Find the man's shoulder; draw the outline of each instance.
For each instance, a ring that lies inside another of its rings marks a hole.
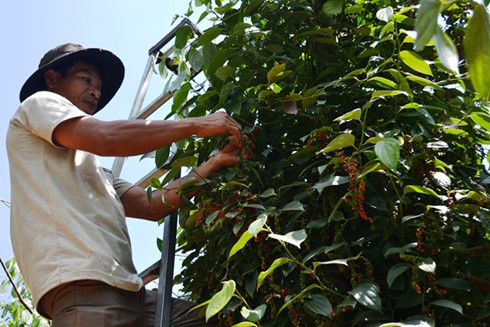
[[[59,101],[63,103],[71,103],[66,98],[56,93],[48,91],[39,91],[26,98],[21,104],[21,106],[26,106],[30,105],[34,103],[38,103],[44,101],[48,102],[51,101]]]
[[[38,91],[24,100],[21,104],[14,117],[24,116],[28,117],[37,116],[41,119],[55,119],[60,116],[77,116],[82,115],[83,112],[75,106],[66,98],[56,93],[48,91]]]

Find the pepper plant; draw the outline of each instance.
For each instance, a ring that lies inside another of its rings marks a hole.
[[[50,322],[38,314],[33,308],[31,293],[20,273],[17,266],[15,258],[12,258],[5,263],[0,258],[0,263],[6,275],[6,278],[0,281],[0,295],[2,296],[2,300],[0,300],[0,327],[22,327],[26,326],[35,327],[46,327],[50,326]]]
[[[171,115],[200,116],[224,108],[250,133],[256,125],[255,159],[244,161],[205,180],[185,183],[182,192],[200,183],[199,192],[192,202],[184,197],[180,215],[179,249],[186,257],[175,281],[205,312],[206,320],[216,315],[223,326],[483,326],[489,321],[490,231],[488,187],[490,179],[485,145],[490,141],[489,97],[490,93],[490,21],[483,3],[461,1],[321,0],[197,0],[189,4],[189,16],[197,6],[203,10],[198,20],[212,23],[201,35],[195,35],[190,27],[181,27],[177,32],[173,62],[178,65],[178,76],[170,87],[175,91]],[[178,144],[178,150],[167,165],[170,170],[164,182],[152,181],[158,189],[182,167],[199,164],[227,139],[189,139]],[[158,150],[156,160],[159,167],[168,160],[169,147]],[[202,71],[205,78],[190,79],[191,72]],[[166,67],[163,59],[159,72],[166,74]]]

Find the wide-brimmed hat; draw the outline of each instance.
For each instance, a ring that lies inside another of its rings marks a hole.
[[[122,83],[124,76],[124,66],[121,60],[111,52],[103,49],[95,48],[85,48],[79,44],[68,43],[59,46],[47,52],[41,60],[37,70],[26,81],[20,91],[20,100],[21,102],[31,95],[39,91],[46,89],[44,74],[48,70],[63,62],[80,60],[89,62],[97,66],[101,75],[102,85],[101,95],[96,109],[94,113],[100,110],[110,101],[117,91]]]

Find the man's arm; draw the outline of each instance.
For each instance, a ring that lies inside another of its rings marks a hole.
[[[197,179],[206,178],[214,172],[218,171],[226,167],[234,165],[240,160],[238,150],[227,152],[220,152],[204,163],[188,175],[171,183],[166,185],[164,190],[155,192],[153,194],[151,203],[148,201],[147,194],[143,188],[137,187],[133,187],[121,196],[121,201],[125,210],[126,216],[135,218],[139,218],[156,221],[170,214],[180,207],[180,196],[178,193],[179,186],[193,178]],[[249,159],[253,156],[250,148],[244,149],[244,158]],[[196,190],[186,194],[189,197],[195,196]],[[166,203],[165,205],[162,200],[162,193]]]
[[[209,137],[215,135],[230,133],[233,137],[234,142],[240,146],[242,141],[241,126],[226,113],[219,112],[207,116],[170,121],[126,120],[105,122],[90,116],[74,118],[61,123],[53,132],[53,141],[65,147],[82,150],[102,156],[129,156],[147,153],[192,135],[200,137]]]

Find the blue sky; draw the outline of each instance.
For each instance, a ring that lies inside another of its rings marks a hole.
[[[2,44],[0,55],[1,86],[0,91],[2,102],[0,114],[0,199],[10,201],[10,191],[8,161],[5,146],[5,140],[9,120],[19,105],[19,90],[25,81],[36,69],[40,59],[46,51],[60,44],[70,42],[79,43],[86,47],[98,47],[108,49],[120,57],[126,68],[126,76],[121,88],[114,98],[96,117],[103,120],[127,119],[148,57],[148,49],[154,45],[178,23],[179,19],[172,26],[172,19],[175,14],[182,15],[187,11],[188,0],[169,1],[165,0],[90,0],[80,1],[52,0],[27,0],[23,1],[3,1],[0,5],[0,33]],[[156,236],[161,237],[163,228],[152,222],[127,219],[133,246],[133,259],[139,272],[159,259],[160,255],[156,247]],[[10,242],[9,227],[9,209],[0,202],[0,257],[5,261],[13,256]],[[153,161],[147,158],[140,162],[139,157],[128,159],[120,176],[134,183],[153,167]],[[156,74],[152,79],[150,96],[155,96],[165,87]],[[103,165],[110,168],[114,158],[100,158]],[[164,114],[160,115],[151,119],[163,118]],[[4,279],[4,274],[0,271],[0,279]]]

